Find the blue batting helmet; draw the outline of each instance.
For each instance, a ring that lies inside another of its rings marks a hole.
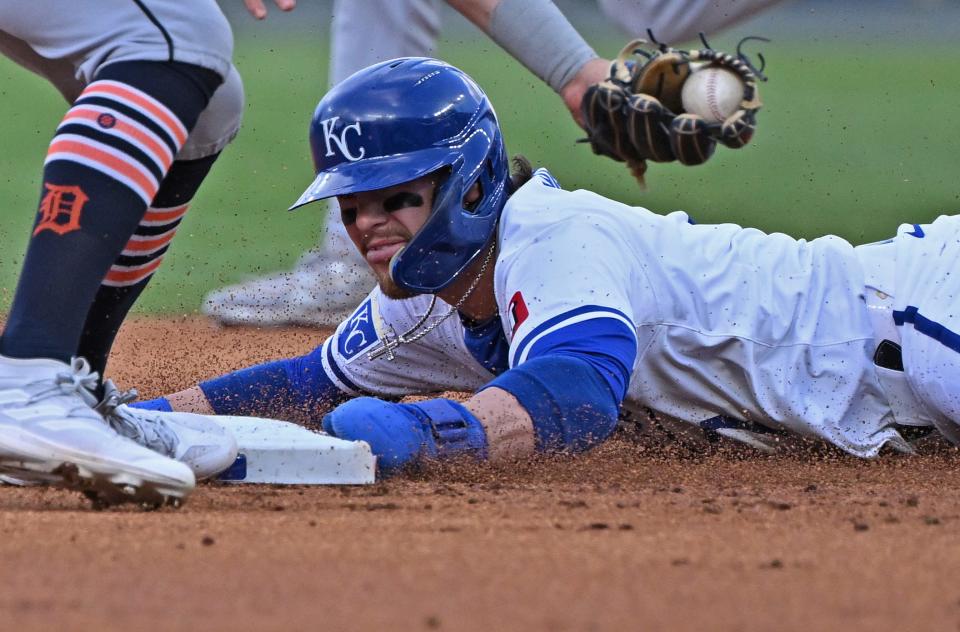
[[[499,126],[492,104],[477,84],[462,71],[441,61],[427,58],[401,58],[373,65],[350,76],[325,95],[316,108],[311,122],[310,141],[317,177],[292,208],[325,198],[385,188],[407,182],[446,167],[451,172],[435,193],[432,211],[424,225],[391,261],[390,274],[396,284],[412,292],[433,293],[445,287],[478,256],[495,231],[497,221],[508,196],[509,165]],[[481,199],[467,209],[464,205],[464,196],[476,181],[480,183]]]

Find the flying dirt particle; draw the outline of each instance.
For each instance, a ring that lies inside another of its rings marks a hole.
[[[215,543],[215,539],[212,536],[206,535],[201,539],[201,544],[204,546],[211,546]]]
[[[368,511],[387,510],[395,510],[401,508],[397,503],[389,502],[385,503],[371,503],[366,505],[365,507]]]
[[[855,531],[861,532],[869,530],[869,526],[867,523],[856,521],[854,521],[853,526]]]

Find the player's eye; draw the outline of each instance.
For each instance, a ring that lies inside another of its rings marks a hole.
[[[345,207],[341,205],[340,210],[342,223],[346,226],[349,226],[355,224],[357,217],[357,207]]]
[[[410,207],[419,207],[424,204],[424,200],[421,195],[404,191],[393,195],[385,199],[383,203],[383,207],[386,212],[393,212]]]

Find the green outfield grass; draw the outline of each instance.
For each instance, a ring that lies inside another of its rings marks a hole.
[[[705,166],[653,165],[648,173],[648,191],[639,190],[623,166],[593,155],[586,145],[573,143],[581,135],[557,97],[491,43],[470,37],[444,43],[439,54],[472,73],[490,94],[501,117],[510,152],[522,152],[538,164],[548,165],[566,188],[586,188],[660,212],[685,209],[700,223],[730,221],[807,238],[835,232],[857,243],[888,237],[901,221],[925,221],[960,208],[955,130],[960,116],[960,89],[947,45],[892,48],[890,43],[859,44],[774,42],[765,46],[770,82],[761,87],[765,105],[754,143],[741,151],[722,150]],[[248,102],[243,130],[235,143],[224,153],[183,224],[164,265],[137,308],[140,312],[194,313],[205,291],[250,275],[290,265],[299,253],[314,243],[321,226],[323,207],[319,204],[291,214],[285,210],[312,178],[306,136],[309,117],[326,81],[326,43],[299,37],[283,40],[267,33],[259,36],[238,36],[237,62],[246,83]],[[0,216],[0,311],[8,308],[37,200],[41,164],[49,138],[66,106],[56,92],[42,81],[4,60],[0,61],[0,125],[0,196],[5,210]],[[602,54],[615,54],[620,36],[592,39]],[[730,37],[712,43],[720,48],[731,45]]]

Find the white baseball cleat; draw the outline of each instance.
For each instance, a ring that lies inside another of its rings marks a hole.
[[[109,379],[104,384],[105,393],[103,399],[96,407],[113,429],[123,436],[162,455],[175,459],[191,468],[197,480],[210,478],[229,468],[237,458],[238,450],[237,442],[232,434],[207,416],[190,413],[154,411],[135,408],[125,405],[136,399],[138,393],[134,389],[124,392],[119,391]]]
[[[269,275],[213,291],[205,299],[200,311],[224,325],[285,326],[290,325],[313,326],[335,326],[348,317],[374,286],[375,282],[362,260],[346,259],[312,251],[303,255],[293,270]]]
[[[91,390],[96,386],[98,376],[82,358],[74,358],[71,365],[49,359],[16,359],[0,356],[0,474],[25,483],[53,484],[82,491],[99,507],[128,502],[154,507],[170,504],[179,505],[195,487],[195,476],[188,466],[143,447],[117,434],[92,407],[97,402]]]

